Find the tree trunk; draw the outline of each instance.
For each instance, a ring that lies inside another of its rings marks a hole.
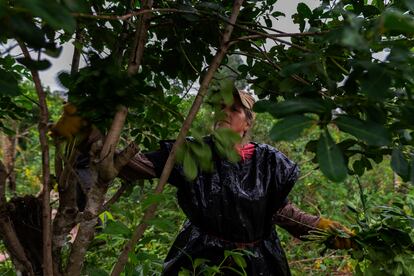
[[[15,196],[16,190],[16,174],[14,169],[15,165],[16,149],[18,138],[18,132],[17,134],[18,129],[15,122],[13,122],[13,128],[16,132],[14,136],[10,136],[0,133],[0,141],[2,149],[3,156],[3,160],[7,175],[6,182],[8,188],[11,193]]]

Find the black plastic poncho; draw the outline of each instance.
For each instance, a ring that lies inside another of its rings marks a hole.
[[[251,159],[236,163],[232,163],[219,157],[210,138],[206,140],[213,150],[214,171],[209,173],[200,173],[194,181],[187,182],[181,165],[175,165],[168,182],[178,188],[177,192],[178,202],[188,219],[171,248],[164,263],[164,275],[177,275],[182,266],[192,271],[191,260],[201,258],[210,260],[209,265],[218,265],[224,258],[224,251],[243,248],[251,253],[244,256],[247,264],[246,271],[248,275],[291,275],[284,252],[272,223],[272,216],[283,205],[298,176],[298,167],[282,153],[268,145],[255,143],[255,152]],[[160,175],[174,141],[162,141],[160,151],[146,154],[147,158],[153,163],[158,176]]]

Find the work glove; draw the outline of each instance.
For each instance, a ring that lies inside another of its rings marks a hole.
[[[316,227],[320,229],[328,232],[333,234],[331,239],[328,239],[326,243],[327,247],[334,249],[345,249],[356,248],[356,243],[352,239],[353,236],[355,236],[355,233],[346,227],[340,224],[339,222],[324,218],[321,217],[317,223]]]

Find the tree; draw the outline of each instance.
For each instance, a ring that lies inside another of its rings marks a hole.
[[[6,134],[11,134],[4,121],[11,116],[23,121],[30,111],[16,99],[22,95],[20,83],[25,77],[33,81],[38,97],[37,104],[40,110],[38,129],[42,154],[42,202],[32,196],[7,201],[5,196],[6,168],[0,164],[0,232],[17,269],[27,274],[80,274],[87,247],[93,239],[98,217],[125,189],[124,184],[115,197],[106,201],[107,191],[121,169],[138,150],[136,144],[152,147],[155,139],[164,137],[181,127],[174,150],[181,144],[217,70],[228,63],[227,54],[244,56],[245,64],[238,66],[237,80],[246,80],[261,100],[255,107],[257,112],[268,112],[279,120],[269,134],[273,140],[289,140],[299,137],[303,129],[313,127],[320,130],[319,139],[309,141],[306,148],[316,153],[315,161],[326,176],[335,181],[341,181],[349,174],[362,174],[371,168],[371,161],[380,162],[384,156],[392,155],[392,168],[406,181],[414,179],[413,139],[413,57],[414,7],[409,0],[381,1],[346,0],[342,1],[322,1],[320,6],[313,10],[301,2],[293,19],[300,27],[300,33],[286,33],[273,27],[275,20],[284,13],[274,10],[275,0],[223,3],[219,1],[88,1],[80,4],[69,1],[16,0],[0,2],[0,22],[5,28],[0,37],[2,44],[12,41],[9,48],[3,47],[0,62],[0,127]],[[75,104],[85,121],[84,132],[96,132],[95,126],[103,133],[90,142],[81,135],[70,141],[55,141],[54,172],[50,172],[48,125],[49,117],[46,96],[38,72],[51,66],[46,56],[58,56],[63,43],[69,41],[75,45],[71,71],[59,74],[59,81],[68,88],[68,100]],[[128,253],[146,229],[147,221],[155,214],[156,206],[152,204],[112,271],[119,276],[128,257]],[[199,91],[186,119],[176,111],[182,94],[189,90],[199,80]],[[31,212],[18,214],[30,216],[42,230],[27,236],[29,230],[18,224],[12,211],[30,206]],[[79,232],[65,261],[62,248],[67,244],[65,237],[76,224],[80,224]],[[55,178],[59,195],[59,206],[52,224],[49,192],[54,186]],[[84,154],[91,154],[86,169],[87,180],[74,171],[76,161]],[[155,193],[161,193],[176,157],[173,150]],[[129,132],[136,142],[127,143],[119,154],[116,150],[123,129]],[[334,127],[349,134],[349,140],[333,141],[329,130]],[[80,207],[77,202],[78,186],[86,186],[86,206]],[[220,97],[225,99],[232,86],[222,81]],[[24,57],[13,57],[10,52],[17,44]],[[80,56],[86,57],[87,66],[79,69]],[[190,175],[194,169],[191,162],[183,162]],[[270,39],[276,44],[268,50],[263,44]]]

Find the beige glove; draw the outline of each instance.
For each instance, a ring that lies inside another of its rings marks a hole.
[[[323,230],[336,234],[336,236],[330,241],[328,241],[327,246],[334,249],[346,249],[355,248],[356,246],[355,242],[351,239],[356,234],[346,227],[340,224],[339,222],[331,220],[324,218],[321,217],[317,223],[316,227],[322,230]],[[349,237],[344,237],[338,236],[342,232],[344,235]]]

